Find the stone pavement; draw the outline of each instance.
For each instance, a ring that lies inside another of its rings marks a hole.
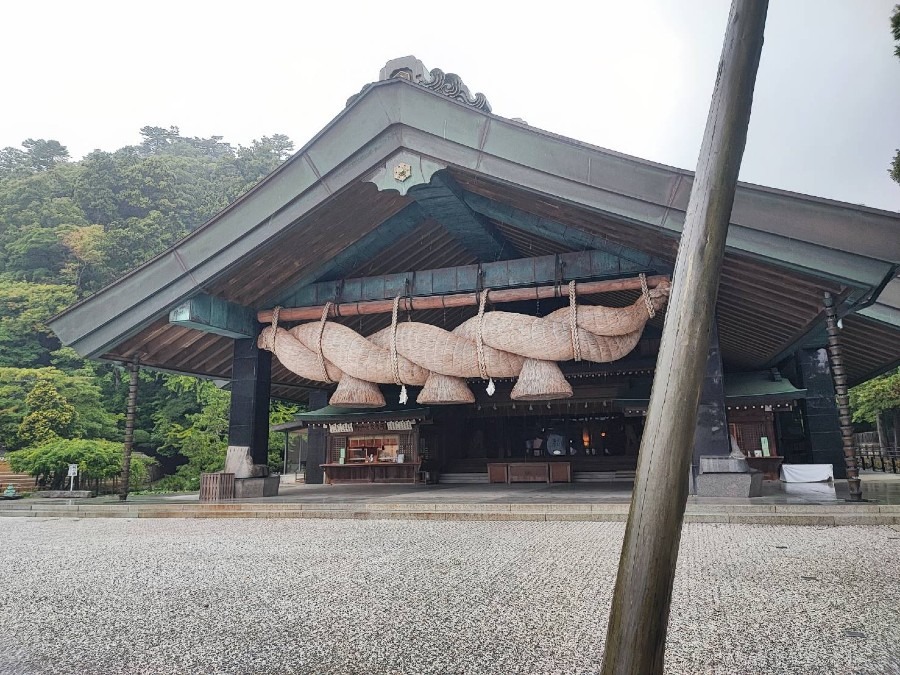
[[[0,624],[0,673],[74,674],[79,673],[284,673],[361,675],[598,673],[624,525],[612,522],[466,522],[317,520],[82,520],[0,518]],[[829,528],[688,523],[684,529],[670,621],[666,672],[670,675],[718,674],[851,675],[900,672],[900,528],[886,526]]]
[[[200,504],[196,493],[177,495],[135,495],[123,504],[114,496],[85,500],[54,500],[39,498],[0,503],[0,517],[76,517],[169,518],[184,517],[410,519],[433,520],[549,520],[625,521],[631,496],[631,483],[600,483],[487,485],[483,484],[443,485],[283,485],[279,497]],[[802,484],[764,483],[764,497],[749,499],[690,497],[685,522],[754,523],[802,525],[900,525],[900,475],[875,474],[864,477],[864,493],[869,500],[862,504],[848,504],[843,497],[847,494],[846,480],[828,484]]]

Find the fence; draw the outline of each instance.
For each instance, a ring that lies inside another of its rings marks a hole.
[[[885,473],[890,472],[895,474],[900,473],[900,447],[888,445],[882,446],[879,442],[877,432],[862,432],[854,435],[857,456],[860,468],[864,470],[880,471]]]

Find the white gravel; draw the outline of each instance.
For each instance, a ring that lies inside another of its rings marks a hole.
[[[139,520],[3,518],[0,527],[0,673],[337,673],[348,674],[417,673],[598,673],[623,524],[591,522],[465,522],[301,520]],[[685,527],[670,624],[667,673],[808,673],[813,674],[900,673],[900,531],[889,527],[820,528],[692,524]]]

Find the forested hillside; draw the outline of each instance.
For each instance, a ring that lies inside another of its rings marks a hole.
[[[219,137],[187,138],[176,128],[146,127],[140,129],[142,143],[111,152],[96,150],[79,161],[71,161],[64,145],[55,140],[26,140],[21,147],[0,149],[0,442],[16,468],[42,475],[47,484],[63,482],[58,468],[69,461],[81,462],[88,479],[109,477],[118,471],[114,455],[120,452],[122,438],[127,376],[116,366],[86,361],[62,346],[46,325],[48,318],[75,301],[89,295],[160,252],[210,218],[284,161],[294,149],[286,135],[264,137],[247,146],[232,146]],[[196,379],[142,372],[136,436],[138,449],[176,474],[161,481],[164,488],[195,488],[200,471],[221,469],[227,437],[228,392]],[[138,458],[135,485],[141,487],[152,459]],[[280,422],[293,412],[289,408],[276,404],[272,415]],[[279,453],[278,440],[273,438],[273,453]]]

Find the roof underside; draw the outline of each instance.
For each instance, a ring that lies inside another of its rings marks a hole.
[[[460,207],[503,241],[506,258],[526,258],[586,250],[586,242],[649,254],[661,265],[673,266],[691,178],[690,174],[592,148],[503,120],[399,81],[367,92],[286,165],[237,203],[167,253],[53,320],[54,331],[84,354],[123,361],[138,353],[146,366],[225,379],[231,375],[232,339],[169,324],[168,311],[186,298],[202,292],[254,309],[269,309],[291,289],[313,281],[378,276],[486,262],[457,229],[425,212],[402,230],[390,228],[416,208],[415,190],[406,196],[365,181],[376,168],[412,151],[437,163],[440,177],[456,187]],[[770,368],[791,349],[806,344],[821,326],[823,292],[847,303],[860,302],[895,271],[899,237],[879,243],[866,240],[871,232],[897,232],[898,216],[759,188],[743,187],[737,197],[716,307],[720,342],[725,366],[737,371]],[[845,357],[849,379],[854,383],[896,364],[900,358],[900,327],[884,319],[893,309],[879,306],[877,316],[855,314],[844,318]],[[321,385],[303,380],[276,363],[273,367],[273,395],[284,398],[302,398],[307,387]],[[416,312],[413,319],[451,328],[475,313],[470,308]],[[337,319],[366,335],[389,325],[390,315]],[[356,250],[351,271],[327,264],[361,245],[377,245],[372,256]],[[635,299],[634,292],[585,297],[587,303],[622,305]],[[575,179],[569,163],[586,156],[587,176]],[[547,223],[562,225],[571,236],[556,236],[544,229]],[[386,110],[397,120],[372,122]]]

